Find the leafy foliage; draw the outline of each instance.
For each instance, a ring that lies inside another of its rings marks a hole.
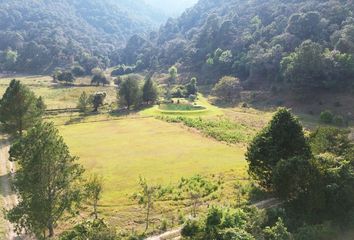
[[[289,110],[282,108],[280,108],[273,117],[269,124],[253,139],[248,148],[246,155],[246,159],[249,163],[249,172],[259,183],[262,187],[269,190],[273,190],[273,184],[272,180],[273,172],[278,163],[282,160],[286,161],[293,157],[299,157],[305,160],[309,160],[311,156],[310,148],[304,135],[302,127],[297,119],[293,116]]]
[[[123,63],[128,62],[134,63],[139,59],[145,68],[166,69],[170,66],[178,63],[180,72],[197,73],[201,83],[215,83],[215,79],[228,75],[237,76],[251,86],[258,86],[251,83],[275,83],[284,78],[305,88],[322,87],[330,88],[334,86],[341,90],[345,90],[345,86],[352,86],[353,82],[353,64],[352,55],[354,51],[354,31],[351,11],[353,7],[351,2],[336,0],[284,1],[280,0],[262,1],[223,0],[215,2],[205,0],[200,2],[176,19],[171,19],[155,33],[146,38],[133,38],[121,53]]]
[[[109,54],[125,43],[127,39],[135,34],[147,32],[166,18],[140,0],[138,1],[121,0],[118,5],[116,1],[106,0],[102,1],[96,0],[76,0],[42,1],[30,0],[26,1],[14,0],[5,0],[0,3],[0,55],[0,69],[25,72],[47,72],[56,67],[69,67],[75,62],[79,62],[88,73],[94,67],[99,66],[104,67],[109,65]]]
[[[214,95],[215,95],[219,98],[225,101],[232,102],[240,98],[240,92],[242,91],[242,87],[239,79],[234,77],[228,76],[224,76],[226,77],[221,78],[217,84],[214,87],[212,91]]]
[[[14,186],[20,197],[19,204],[9,211],[8,210],[7,216],[10,221],[15,224],[16,230],[20,233],[23,229],[35,234],[38,238],[53,237],[56,224],[63,218],[64,214],[69,213],[74,214],[74,207],[81,202],[81,191],[79,184],[83,170],[81,166],[76,163],[77,158],[70,155],[68,148],[53,125],[49,123],[36,124],[23,138],[14,143],[10,150],[10,160],[17,162],[20,167],[15,176]]]
[[[65,232],[60,235],[59,240],[73,240],[71,239],[80,240],[88,240],[86,239],[95,240],[116,240],[117,236],[113,229],[112,229],[105,223],[103,219],[96,219],[94,220],[88,220],[73,227],[73,229]]]
[[[20,81],[12,80],[10,84],[5,93],[0,101],[0,122],[4,125],[5,131],[13,135],[22,135],[23,131],[29,129],[36,123],[41,120],[41,118],[44,113],[45,107],[44,103],[41,97],[37,98],[33,92],[26,86],[21,84]]]
[[[182,123],[189,127],[198,129],[204,134],[208,136],[212,137],[219,141],[223,141],[229,143],[241,143],[250,141],[254,133],[248,129],[244,126],[226,119],[216,120],[211,120],[200,118],[191,118],[179,116],[180,117],[170,117],[164,116],[159,118],[168,122]]]
[[[132,106],[137,105],[138,105],[140,100],[141,94],[139,84],[139,82],[135,79],[131,77],[128,77],[127,79],[122,82],[120,88],[118,92],[119,102],[121,105],[126,106],[129,110]]]
[[[94,108],[94,112],[97,112],[99,107],[103,105],[104,103],[104,101],[107,95],[105,92],[96,92],[91,99],[92,99],[92,104]]]
[[[157,87],[150,77],[148,77],[145,81],[145,82],[142,89],[142,97],[143,101],[149,104],[149,103],[153,103],[152,104],[156,102],[157,99],[158,101],[158,91]]]

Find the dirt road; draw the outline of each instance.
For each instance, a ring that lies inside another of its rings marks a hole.
[[[15,170],[15,166],[12,162],[8,161],[9,155],[8,153],[9,149],[9,142],[0,142],[0,174],[1,184],[2,192],[1,190],[4,205],[3,206],[7,211],[13,207],[18,204],[18,200],[17,195],[13,191],[11,185],[11,179],[13,174]],[[6,227],[6,240],[15,240],[26,239],[23,237],[18,237],[14,230],[13,226],[8,221],[5,227]]]

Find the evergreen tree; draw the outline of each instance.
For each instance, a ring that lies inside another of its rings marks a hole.
[[[298,120],[292,115],[290,111],[284,108],[280,108],[273,117],[269,124],[253,139],[249,146],[246,154],[246,158],[249,163],[249,172],[252,177],[257,180],[262,187],[268,190],[274,190],[272,181],[273,171],[280,160],[287,160],[293,157],[300,156],[304,159],[311,159],[311,152],[310,147],[304,135],[302,127]]]
[[[18,163],[19,167],[14,180],[14,186],[20,198],[20,203],[8,212],[7,216],[10,222],[14,223],[17,231],[25,230],[34,234],[41,239],[54,236],[54,229],[58,221],[67,213],[73,213],[74,208],[80,201],[81,192],[79,187],[79,181],[83,172],[83,168],[76,163],[77,157],[71,156],[67,146],[52,123],[39,123],[34,127],[22,138],[13,145],[10,150],[10,160]]]
[[[81,112],[87,112],[89,104],[90,99],[88,98],[90,97],[86,94],[85,90],[80,96],[78,102],[77,108],[79,108]]]
[[[194,77],[193,77],[190,82],[191,83],[187,84],[186,88],[187,90],[187,94],[188,96],[192,95],[196,95],[198,91],[197,84],[197,79]]]
[[[40,121],[45,109],[44,103],[41,97],[37,99],[35,95],[27,86],[22,85],[18,80],[12,80],[3,97],[0,101],[0,122],[3,123],[5,131],[10,134],[17,135],[17,134],[22,135],[24,130],[26,130],[31,127],[37,122]]]
[[[152,103],[154,103],[158,98],[158,91],[156,86],[150,77],[148,78],[147,78],[143,86],[143,101],[147,103],[147,104]]]
[[[127,107],[128,109],[128,111],[131,107],[139,102],[139,97],[140,91],[138,82],[134,79],[130,77],[128,77],[121,85],[119,92],[118,92],[120,104]]]

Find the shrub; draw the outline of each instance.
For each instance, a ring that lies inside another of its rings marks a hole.
[[[323,112],[321,112],[320,117],[320,122],[327,124],[329,124],[333,123],[333,119],[334,117],[331,111],[327,110]]]
[[[221,78],[217,84],[214,87],[212,91],[214,95],[221,99],[225,101],[234,101],[239,98],[240,98],[240,94],[242,90],[242,87],[239,79],[234,77],[228,76],[224,76],[226,77]]]
[[[200,230],[199,223],[195,220],[188,220],[185,224],[183,228],[181,233],[183,237],[188,237],[192,238],[196,235],[197,235]]]
[[[85,74],[85,69],[83,67],[79,66],[74,66],[71,71],[73,75],[77,77],[84,76]]]
[[[330,224],[322,224],[320,225],[306,225],[302,227],[299,228],[294,235],[294,239],[297,240],[311,240],[318,239],[316,240],[334,239],[335,235],[335,231],[336,232]]]
[[[336,115],[333,120],[333,123],[337,126],[341,127],[344,126],[345,122],[343,116],[339,115]]]
[[[161,221],[160,230],[164,232],[165,231],[166,231],[168,227],[168,223],[166,219],[164,219]]]

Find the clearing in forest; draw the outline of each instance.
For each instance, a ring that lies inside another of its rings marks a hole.
[[[62,126],[59,129],[72,153],[80,157],[80,161],[89,173],[96,173],[103,176],[104,182],[104,190],[101,205],[101,210],[104,214],[117,219],[117,223],[126,223],[142,213],[131,197],[138,187],[139,176],[144,176],[150,183],[166,184],[175,183],[182,177],[189,177],[197,174],[206,175],[218,174],[232,171],[234,178],[246,178],[246,162],[244,158],[244,148],[235,146],[230,146],[212,139],[204,137],[200,134],[181,125],[168,123],[152,118],[123,118],[118,120],[77,124]]]

